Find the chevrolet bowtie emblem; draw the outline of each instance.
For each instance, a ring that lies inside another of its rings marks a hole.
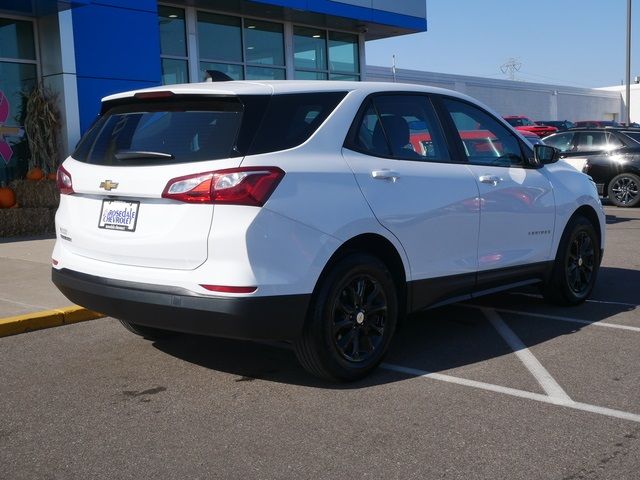
[[[106,180],[102,182],[101,181],[99,188],[102,188],[107,191],[110,191],[114,189],[117,189],[119,184],[117,182],[113,182],[110,180]]]

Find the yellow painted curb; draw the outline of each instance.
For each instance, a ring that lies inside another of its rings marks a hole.
[[[31,331],[91,320],[104,317],[104,315],[86,309],[78,306],[71,306],[62,308],[43,311],[3,318],[0,318],[0,337],[14,335]]]

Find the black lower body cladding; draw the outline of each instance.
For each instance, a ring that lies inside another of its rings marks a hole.
[[[269,296],[265,297],[219,297],[201,296],[183,289],[110,279],[81,273],[66,269],[52,269],[52,281],[70,301],[101,313],[139,325],[180,332],[238,339],[292,341],[300,336],[306,315],[310,295]]]

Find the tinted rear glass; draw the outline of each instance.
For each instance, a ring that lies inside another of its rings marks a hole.
[[[252,145],[249,150],[250,155],[283,150],[292,148],[305,142],[319,127],[345,96],[347,92],[324,92],[320,93],[289,94],[273,96],[259,130],[256,134]]]
[[[83,138],[73,155],[75,159],[88,163],[103,165],[142,165],[164,163],[179,163],[226,158],[239,155],[235,150],[236,141],[243,114],[243,106],[237,98],[213,101],[191,102],[151,102],[117,106],[109,110],[103,115]]]
[[[176,97],[169,100],[151,102],[129,99],[114,102],[111,108],[107,103],[105,112],[85,135],[72,156],[76,159],[90,164],[125,166],[178,163],[212,160],[284,150],[303,144],[317,129],[345,96],[347,92],[323,92],[268,96],[218,97]]]

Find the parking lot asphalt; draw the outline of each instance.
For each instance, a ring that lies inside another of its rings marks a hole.
[[[297,363],[293,352],[284,345],[259,344],[185,335],[155,344],[134,336],[110,318],[0,339],[0,479],[65,478],[299,478],[594,479],[638,479],[640,462],[640,210],[606,207],[608,239],[600,277],[590,302],[574,308],[547,306],[534,289],[505,293],[424,312],[409,319],[398,333],[383,367],[362,382],[344,385],[327,384],[307,375]]]

